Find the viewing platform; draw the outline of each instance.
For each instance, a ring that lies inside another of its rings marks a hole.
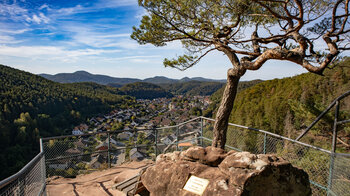
[[[101,132],[78,135],[60,136],[39,139],[41,152],[16,174],[0,182],[0,196],[11,195],[48,195],[52,196],[59,195],[117,195],[117,190],[112,189],[116,181],[120,182],[124,179],[114,179],[125,171],[124,180],[133,176],[150,163],[144,160],[155,160],[158,154],[176,151],[182,151],[192,146],[210,146],[212,142],[214,119],[198,117],[177,125],[150,129],[126,130]],[[344,96],[337,98],[296,140],[262,130],[230,123],[228,129],[226,150],[247,151],[256,154],[276,154],[308,173],[313,195],[335,195],[340,196],[349,195],[350,185],[350,154],[335,153],[336,142],[332,144],[333,150],[324,149],[299,141],[318,120],[334,106],[339,112],[339,103]],[[338,121],[335,117],[333,133],[337,133],[337,124],[350,123],[350,120]]]

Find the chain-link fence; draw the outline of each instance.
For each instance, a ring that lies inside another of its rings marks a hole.
[[[129,130],[93,133],[75,136],[61,136],[42,139],[42,153],[38,154],[33,160],[14,177],[6,179],[0,183],[0,196],[7,195],[40,195],[45,193],[45,177],[56,176],[73,177],[77,175],[91,172],[119,165],[132,160],[155,159],[157,155],[178,150],[182,151],[192,146],[210,146],[212,142],[214,119],[199,117],[175,126],[141,130]],[[284,158],[296,166],[307,172],[312,186],[313,195],[332,195],[343,196],[350,195],[350,154],[333,154],[329,151],[275,134],[260,130],[239,125],[229,124],[227,135],[226,150],[247,151],[257,154],[275,154]]]
[[[226,150],[247,151],[257,154],[275,154],[282,157],[297,167],[301,168],[308,173],[312,189],[313,195],[334,195],[341,196],[346,195],[350,196],[350,155],[336,153],[333,159],[331,151],[320,148],[287,138],[279,135],[256,129],[230,123],[227,132]],[[203,126],[205,141],[203,146],[207,146],[211,145],[213,134],[212,132],[214,121],[213,119],[204,118]]]
[[[330,188],[330,195],[345,196],[350,196],[350,154],[340,154],[340,153],[335,155],[333,161],[335,162],[331,162],[332,166],[333,166],[331,172],[330,185],[329,190]]]
[[[23,196],[21,195],[30,196],[46,195],[46,187],[45,180],[46,182],[45,169],[45,163],[44,154],[45,153],[41,152],[34,158],[22,169],[17,173],[10,177],[0,182],[0,196]]]
[[[47,177],[53,176],[74,177],[80,174],[84,174],[99,170],[105,169],[125,163],[126,161],[148,159],[155,159],[155,130],[143,129],[145,130],[129,130],[105,132],[94,133],[75,136],[65,136],[46,138],[43,139],[44,143],[43,144],[46,160]]]
[[[182,151],[192,146],[201,146],[201,140],[202,142],[201,136],[202,130],[201,121],[201,117],[198,117],[183,123],[173,126],[164,127],[155,129],[157,130],[157,153],[159,154],[163,153],[167,153],[175,151]]]

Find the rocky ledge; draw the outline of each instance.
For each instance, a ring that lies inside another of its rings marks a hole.
[[[226,152],[224,150],[212,147],[193,147],[183,152],[177,152],[162,154],[157,157],[156,164],[148,168],[142,176],[142,182],[152,196],[176,195],[177,196],[195,196],[195,194],[182,189],[191,175],[209,180],[209,183],[202,196],[209,196],[218,195],[223,196],[227,195],[276,196],[282,195],[291,196],[304,196],[311,195],[311,192],[308,174],[301,169],[294,167],[288,162],[282,158],[271,154],[261,154],[257,155],[246,152],[238,152],[234,151]]]

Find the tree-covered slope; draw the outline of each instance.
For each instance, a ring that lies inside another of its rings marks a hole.
[[[216,109],[220,106],[219,105],[222,97],[223,91],[224,93],[225,83],[220,89],[213,93],[212,94],[210,97],[211,102],[213,102],[209,105],[208,109],[203,112],[203,116],[210,117],[211,117],[216,113]],[[253,80],[251,81],[243,81],[239,82],[237,90],[237,92],[239,92],[245,89],[255,85],[263,81],[261,80]]]
[[[164,89],[176,95],[190,95],[188,96],[200,95],[204,96],[213,94],[215,92],[223,86],[225,85],[225,83],[215,82],[205,82],[195,81],[191,81],[189,82],[185,82],[169,84],[160,84]]]
[[[105,85],[105,84],[114,83],[121,84],[126,84],[140,81],[139,79],[129,78],[117,78],[109,76],[104,75],[92,74],[85,71],[76,71],[78,72],[70,73],[61,73],[53,75],[45,74],[40,74],[40,77],[41,76],[52,81],[63,83],[67,83],[86,82],[92,82]]]
[[[62,83],[67,83],[88,82],[92,82],[104,85],[108,84],[112,84],[112,86],[119,85],[123,85],[138,82],[143,82],[155,84],[168,84],[186,82],[192,81],[209,82],[216,82],[225,83],[227,80],[220,80],[210,79],[199,77],[195,77],[191,78],[185,77],[181,79],[175,79],[169,78],[162,76],[158,76],[147,78],[142,80],[133,78],[121,78],[113,77],[105,75],[92,74],[88,72],[84,71],[77,71],[73,73],[59,73],[54,75],[46,74],[39,74],[39,76],[43,77],[52,81]]]
[[[237,95],[234,107],[230,117],[230,122],[258,128],[294,138],[320,114],[334,99],[350,89],[350,58],[337,64],[335,68],[326,70],[324,76],[308,73],[292,77],[281,79],[276,79],[262,82],[244,90],[240,91]],[[326,148],[329,148],[331,134],[330,131],[333,125],[334,111],[332,111],[319,123],[312,129],[310,134],[303,141],[316,143]],[[343,150],[350,149],[345,145],[340,141],[350,144],[349,138],[350,134],[350,126],[346,127],[340,127],[339,138],[340,145]],[[340,119],[350,119],[350,97],[342,101]],[[220,100],[222,93],[215,93],[212,97],[215,101]]]
[[[32,158],[38,151],[39,145],[38,143],[39,137],[45,137],[70,133],[72,126],[82,121],[87,117],[101,112],[105,113],[113,108],[125,106],[134,100],[117,94],[117,90],[114,88],[91,83],[60,84],[26,72],[0,65],[0,146],[1,150],[0,155],[0,180],[17,171]]]
[[[157,85],[149,83],[141,82],[137,82],[135,83],[129,84],[122,86],[124,87],[119,88],[119,91],[123,94],[127,95],[132,96],[138,99],[151,99],[165,97],[169,98],[173,96],[172,94],[166,91],[161,87]]]

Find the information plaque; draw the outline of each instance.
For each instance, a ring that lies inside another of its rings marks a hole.
[[[188,180],[185,185],[183,189],[190,192],[200,195],[202,195],[204,191],[209,183],[210,182],[206,179],[200,178],[192,175]]]

